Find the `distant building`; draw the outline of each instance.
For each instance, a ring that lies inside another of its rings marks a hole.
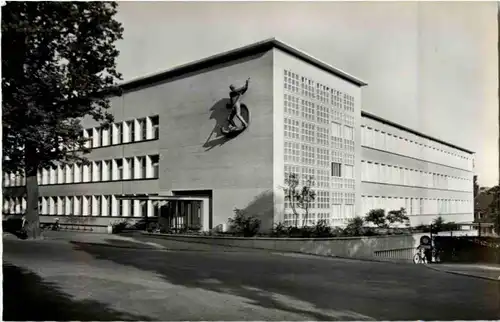
[[[260,217],[265,229],[278,222],[292,224],[294,220],[282,189],[286,173],[295,172],[303,180],[310,176],[314,177],[317,199],[305,224],[313,224],[323,219],[333,226],[344,225],[354,216],[363,216],[372,208],[396,209],[405,207],[413,225],[429,223],[440,214],[446,221],[469,222],[473,221],[473,152],[430,137],[361,110],[361,89],[364,82],[278,40],[271,39],[125,83],[122,96],[113,97],[111,111],[116,121],[109,130],[101,128],[90,117],[83,120],[84,136],[89,138],[91,166],[77,164],[39,170],[41,222],[48,222],[60,217],[60,222],[101,229],[113,221],[126,218],[136,220],[170,214],[170,225],[200,227],[205,230],[226,224],[235,207],[246,209],[248,213]],[[220,127],[225,125],[229,111],[226,106],[230,84],[242,85],[249,76],[252,82],[242,101],[248,109],[250,126],[235,138],[228,138],[221,134]],[[5,173],[3,214],[23,212],[26,204],[22,177]]]

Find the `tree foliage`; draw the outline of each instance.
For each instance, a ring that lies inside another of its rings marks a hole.
[[[309,177],[303,184],[299,189],[299,179],[297,173],[288,173],[285,179],[285,185],[284,189],[285,193],[285,198],[289,203],[295,218],[295,227],[299,226],[298,225],[298,219],[300,215],[298,208],[302,209],[303,214],[304,213],[302,226],[304,226],[307,219],[308,219],[309,213],[310,208],[311,208],[316,197],[316,192],[312,189],[313,183],[314,185],[313,177]]]
[[[387,222],[388,221],[390,225],[397,224],[405,224],[409,225],[409,218],[406,214],[406,210],[405,208],[401,208],[398,210],[393,210],[389,211],[386,217]]]
[[[380,228],[384,228],[387,227],[385,210],[383,209],[373,209],[369,211],[364,220],[367,222],[373,223],[375,225]]]
[[[106,111],[109,107],[109,100],[101,94],[110,89],[121,76],[117,73],[115,59],[119,55],[113,43],[122,38],[122,26],[112,18],[116,13],[116,3],[111,2],[8,2],[2,9],[2,48],[3,138],[4,168],[14,170],[24,170],[28,149],[40,166],[51,165],[56,161],[73,161],[81,156],[71,150],[74,148],[83,149],[84,141],[80,119],[88,114],[98,121],[112,121],[111,115]]]
[[[24,171],[27,178],[27,219],[29,224],[38,223],[38,185],[35,174],[40,167],[53,166],[60,162],[86,161],[82,153],[87,152],[84,147],[85,141],[82,135],[81,118],[88,116],[105,125],[114,120],[107,110],[110,105],[108,97],[109,91],[117,88],[116,83],[121,77],[116,68],[117,51],[114,43],[122,37],[123,27],[114,18],[117,6],[116,2],[9,2],[2,7],[2,60],[3,164],[4,171]]]
[[[493,197],[491,202],[488,207],[487,220],[492,223],[497,234],[500,234],[500,185],[499,187],[498,185],[491,188],[486,192]]]

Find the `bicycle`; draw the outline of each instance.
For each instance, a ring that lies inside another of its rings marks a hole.
[[[427,264],[427,258],[425,254],[425,250],[423,248],[419,247],[417,247],[417,252],[414,256],[413,259],[413,263],[416,264]]]

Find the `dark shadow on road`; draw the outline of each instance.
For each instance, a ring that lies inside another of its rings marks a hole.
[[[153,252],[142,252],[138,250],[114,251],[109,248],[79,245],[76,249],[92,255],[96,258],[156,273],[164,277],[169,283],[239,296],[249,299],[251,303],[263,307],[301,314],[315,320],[363,320],[369,317],[379,320],[406,320],[410,319],[439,320],[497,320],[500,316],[500,284],[461,278],[432,271],[426,268],[413,265],[393,265],[386,263],[359,262],[359,263],[283,257],[253,253],[242,254],[214,253],[171,252],[167,253]]]
[[[36,274],[27,270],[7,263],[3,263],[3,321],[10,321],[114,321],[125,320],[129,321],[150,320],[152,319],[146,316],[138,316],[116,311],[108,307],[103,303],[91,300],[75,300],[69,295],[59,290],[57,286],[44,280]]]

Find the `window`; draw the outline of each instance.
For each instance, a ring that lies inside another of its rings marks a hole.
[[[85,146],[91,148],[95,146],[93,146],[94,138],[93,140],[94,133],[93,135],[93,130],[92,128],[84,130],[86,131],[84,135],[88,138],[86,143]]]
[[[331,176],[337,177],[341,177],[341,165],[340,163],[332,162],[331,165]]]
[[[128,128],[129,132],[128,138],[128,142],[134,142],[135,140],[134,122],[135,121],[127,121],[126,124]]]
[[[344,126],[344,138],[350,140],[354,140],[354,132],[353,127],[349,126]]]
[[[354,178],[354,167],[351,165],[345,165],[344,163],[344,177],[346,178],[350,178],[350,179]]]
[[[332,122],[331,125],[331,134],[332,132],[331,136],[336,137],[342,138],[341,129],[341,125],[340,123]]]
[[[139,141],[145,140],[147,137],[147,133],[146,120],[145,118],[143,119],[139,119],[137,124],[138,124],[139,137]]]
[[[152,169],[152,174],[153,178],[159,178],[159,155],[153,155],[152,157],[151,155]]]
[[[115,160],[116,164],[117,174],[116,180],[122,180],[123,178],[123,159],[117,159]]]
[[[125,177],[124,175],[124,179],[134,179],[134,158],[132,157],[130,158],[126,158],[125,160],[128,167],[127,171],[128,172],[123,174],[127,176]]]
[[[146,178],[146,157],[137,157],[139,168],[137,173],[138,175],[136,179],[145,178]]]
[[[158,139],[159,137],[159,116],[155,116],[151,118],[152,127],[153,131],[153,137],[154,139]]]
[[[115,144],[121,144],[122,142],[122,137],[123,133],[122,128],[122,123],[116,123],[115,126],[115,138],[113,142]]]
[[[107,160],[103,162],[103,169],[102,176],[102,180],[105,181],[111,180],[112,172],[112,164],[111,160]]]

